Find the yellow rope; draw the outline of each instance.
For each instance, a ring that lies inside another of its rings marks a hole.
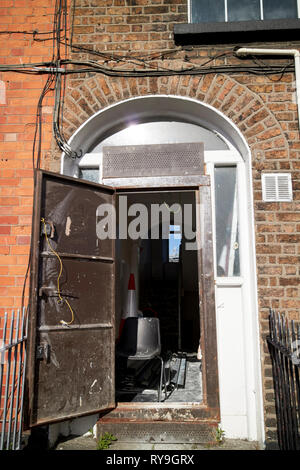
[[[60,269],[59,274],[57,280],[57,291],[59,299],[61,303],[65,302],[67,304],[72,315],[72,318],[70,322],[67,322],[63,320],[60,320],[60,323],[67,326],[71,324],[74,320],[74,313],[67,299],[63,299],[60,293],[60,278],[62,274],[63,267],[61,259],[57,252],[53,249],[48,238],[47,233],[45,219],[43,218],[42,217],[41,221],[44,225],[44,232],[46,239],[48,245],[50,249],[58,259],[60,265]]]

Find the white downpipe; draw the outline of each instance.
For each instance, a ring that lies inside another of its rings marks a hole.
[[[251,55],[249,54],[256,55],[289,55],[294,56],[295,70],[296,92],[298,112],[298,124],[300,130],[300,51],[296,49],[275,49],[253,48],[241,48],[236,51],[237,55],[242,56]]]

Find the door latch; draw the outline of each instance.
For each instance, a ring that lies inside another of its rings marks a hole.
[[[56,288],[51,287],[43,286],[39,288],[39,297],[44,297],[42,296],[49,297],[58,297],[58,291],[54,289]],[[60,296],[63,297],[67,297],[71,295],[69,294],[64,292],[60,292]]]

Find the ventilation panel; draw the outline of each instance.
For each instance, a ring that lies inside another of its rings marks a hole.
[[[103,178],[110,178],[158,176],[172,176],[199,175],[204,174],[204,143],[185,143],[183,144],[161,144],[128,146],[117,146],[103,147]]]
[[[293,200],[292,187],[291,174],[287,173],[274,173],[270,174],[264,173],[266,174],[262,174],[262,187],[263,201],[268,202],[287,202]]]

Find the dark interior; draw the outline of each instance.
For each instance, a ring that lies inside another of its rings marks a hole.
[[[201,361],[197,355],[200,337],[200,325],[198,279],[198,251],[187,249],[184,226],[185,219],[182,214],[182,226],[174,225],[177,221],[174,212],[170,211],[170,228],[168,238],[163,237],[162,225],[159,226],[159,239],[151,239],[150,228],[147,239],[140,240],[138,271],[139,292],[137,302],[141,321],[137,318],[126,320],[116,348],[116,393],[118,401],[158,401],[157,389],[161,387],[159,401],[201,402]],[[170,207],[174,204],[180,204],[183,211],[186,203],[190,205],[192,217],[192,228],[195,233],[196,225],[195,191],[185,192],[164,192],[152,194],[137,194],[128,197],[128,207],[130,201],[142,203],[148,207],[152,204],[164,204]],[[145,326],[149,327],[149,322],[155,323],[157,318],[159,325],[159,351],[143,360],[140,350],[155,350],[155,345],[147,344],[149,338],[145,332]]]

